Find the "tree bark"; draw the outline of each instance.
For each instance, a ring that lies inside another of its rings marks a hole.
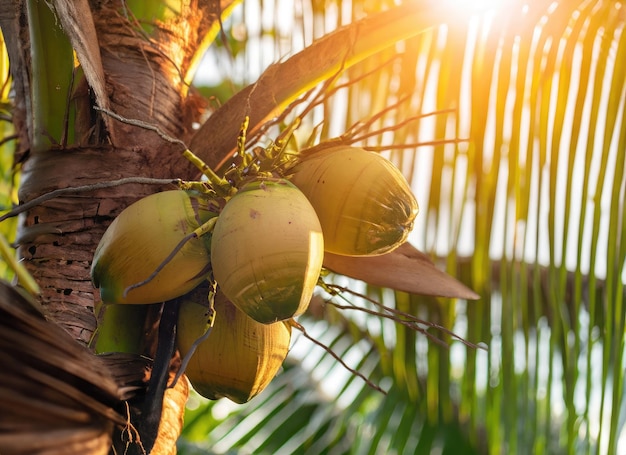
[[[34,208],[24,215],[16,241],[20,246],[20,253],[27,267],[39,284],[42,292],[41,297],[48,317],[56,321],[83,343],[88,343],[95,327],[93,308],[99,297],[91,282],[90,269],[93,253],[106,227],[121,210],[139,198],[164,188],[147,185],[126,185],[56,198]],[[174,174],[174,170],[150,164],[142,150],[136,148],[126,149],[109,146],[105,147],[83,147],[50,152],[30,157],[24,164],[19,194],[21,201],[25,202],[54,189],[80,186],[132,176],[146,175],[146,170],[158,167],[160,176],[169,177]]]
[[[181,157],[182,145],[169,143],[153,131],[109,118],[109,131],[104,130],[102,113],[95,111],[90,89],[84,80],[79,83],[71,101],[77,104],[76,136],[79,143],[68,146],[61,144],[44,153],[29,153],[30,60],[25,5],[23,1],[1,1],[0,19],[11,58],[11,67],[16,89],[14,120],[21,137],[17,159],[23,165],[19,196],[20,202],[26,202],[51,190],[138,176],[161,178],[189,178],[196,174],[195,169]],[[109,109],[120,116],[153,125],[173,138],[188,140],[193,131],[192,125],[201,112],[202,102],[190,92],[185,79],[199,46],[207,31],[219,17],[219,13],[233,1],[203,1],[184,6],[172,22],[155,24],[155,30],[149,38],[121,0],[91,3],[93,21],[98,41],[109,100]],[[147,185],[125,185],[119,187],[57,198],[31,210],[23,216],[18,235],[19,253],[42,289],[41,299],[50,317],[58,322],[84,344],[88,341],[94,328],[93,306],[99,297],[90,282],[90,262],[96,246],[107,225],[122,209],[141,197],[163,189]]]
[[[33,132],[30,123],[32,69],[26,6],[23,0],[0,0],[0,23],[10,56],[15,96],[13,119],[20,138],[16,161],[22,171],[19,192],[20,204],[57,189],[88,185],[128,177],[177,178],[189,179],[198,172],[181,154],[184,147],[179,143],[170,143],[153,130],[118,120],[97,109],[92,84],[99,82],[87,74],[76,82],[70,103],[76,106],[76,121],[68,128],[74,128],[75,144],[60,143],[43,152],[34,152],[30,146]],[[169,21],[156,23],[149,36],[121,0],[80,2],[81,6],[90,5],[93,21],[78,21],[72,17],[61,17],[60,22],[76,49],[94,49],[93,43],[77,43],[79,37],[96,36],[100,56],[92,62],[100,62],[104,81],[103,93],[108,97],[106,108],[120,116],[149,124],[175,139],[189,141],[203,106],[202,102],[188,87],[190,72],[206,34],[232,0],[215,0],[182,2],[179,14]],[[90,280],[90,269],[94,251],[107,226],[125,207],[143,196],[165,189],[161,186],[131,184],[57,197],[22,213],[16,241],[24,263],[41,288],[40,300],[48,318],[61,326],[82,344],[88,344],[95,329],[94,306],[100,299]],[[168,421],[162,426],[171,436],[157,440],[161,453],[171,453],[181,426],[188,386],[182,379],[179,386],[166,397]],[[56,13],[71,11],[73,5],[57,0],[50,3],[57,9]],[[114,437],[124,445],[120,434]],[[92,27],[87,33],[80,27]],[[144,450],[137,444],[137,454]]]

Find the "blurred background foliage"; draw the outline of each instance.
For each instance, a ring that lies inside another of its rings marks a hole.
[[[17,202],[17,174],[13,165],[16,139],[15,131],[12,121],[10,92],[11,86],[11,81],[9,73],[9,59],[2,34],[0,31],[0,213],[7,211]],[[7,245],[14,240],[18,219],[14,218],[0,223],[0,241],[5,240]],[[13,271],[0,255],[0,278],[11,280],[13,276]]]
[[[624,293],[626,248],[624,155],[626,150],[625,94],[626,64],[625,4],[615,1],[506,1],[496,2],[439,2],[438,8],[449,8],[449,21],[351,67],[323,89],[322,101],[304,115],[296,135],[300,145],[358,131],[356,144],[383,150],[409,178],[420,203],[418,222],[410,240],[450,274],[462,280],[482,297],[473,301],[414,296],[369,287],[336,276],[327,279],[442,326],[488,350],[474,348],[429,329],[445,346],[409,329],[359,312],[341,310],[326,301],[369,307],[369,301],[346,293],[335,297],[320,292],[318,309],[301,320],[312,336],[326,345],[349,366],[389,392],[383,396],[341,365],[330,354],[301,335],[296,340],[283,371],[263,394],[244,406],[192,398],[179,448],[181,453],[469,453],[623,453],[626,448],[626,397],[624,389]],[[394,6],[362,1],[244,1],[225,22],[221,40],[209,50],[195,84],[218,105],[247,84],[254,82],[268,65],[293,54],[317,38],[372,11]],[[298,106],[285,121],[298,115]]]

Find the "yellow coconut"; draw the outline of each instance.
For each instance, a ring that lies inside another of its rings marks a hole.
[[[266,179],[252,182],[246,185],[226,204],[217,221],[213,233],[211,245],[211,258],[214,276],[220,288],[231,302],[255,320],[264,323],[270,323],[291,318],[303,313],[307,308],[320,274],[323,259],[324,243],[321,227],[315,211],[307,199],[295,186],[283,179]]]
[[[323,230],[325,249],[329,252],[342,255],[379,255],[391,251],[406,241],[418,211],[418,204],[404,176],[390,161],[380,155],[357,147],[337,146],[308,155],[304,154],[292,168],[287,171],[288,177],[307,197],[317,212]]]
[[[186,368],[185,373],[196,391],[201,395],[213,400],[225,397],[237,403],[247,402],[266,388],[280,368],[289,350],[291,331],[290,325],[285,322],[263,324],[253,320],[229,302],[219,292],[215,301],[216,318],[212,330],[207,339],[198,345]],[[182,356],[186,356],[192,345],[206,330],[208,307],[189,301],[184,301],[180,307],[177,331],[177,344]]]
[[[172,299],[188,292],[204,280],[210,271],[210,236],[195,238],[187,242],[157,275],[147,283],[124,294],[126,289],[149,278],[184,238],[209,219],[216,216],[209,200],[202,195],[181,190],[174,190],[154,194],[141,199],[128,207],[119,214],[105,232],[95,252],[91,272],[92,282],[99,288],[102,300],[106,303],[122,303],[141,304],[156,303]]]

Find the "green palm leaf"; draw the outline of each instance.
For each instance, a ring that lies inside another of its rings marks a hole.
[[[372,340],[351,365],[390,391],[384,397],[353,378],[326,392],[327,382],[335,383],[337,364],[328,354],[308,360],[316,348],[293,357],[267,393],[221,421],[200,417],[221,404],[204,404],[192,412],[186,435],[202,426],[206,447],[240,447],[243,451],[317,453],[428,453],[435,446],[452,453],[618,453],[618,441],[624,438],[624,363],[626,227],[624,216],[626,129],[625,108],[626,56],[623,3],[594,1],[510,3],[507,7],[463,21],[450,15],[450,22],[354,65],[340,81],[359,80],[329,97],[305,124],[323,138],[337,135],[407,96],[371,126],[387,131],[362,142],[374,146],[446,139],[469,140],[395,152],[390,155],[412,181],[422,209],[411,241],[482,296],[479,302],[425,298],[372,290],[383,302],[449,328],[470,341],[487,343],[488,353],[453,341],[449,350],[402,326],[334,310],[325,314],[331,324],[306,318],[302,324],[344,359],[365,340]],[[417,113],[440,112],[436,117],[424,117],[393,131],[385,129]],[[327,6],[320,16],[332,20],[332,9]],[[303,27],[320,24],[300,18]],[[323,117],[323,128],[314,129]],[[361,6],[353,3],[353,15]]]

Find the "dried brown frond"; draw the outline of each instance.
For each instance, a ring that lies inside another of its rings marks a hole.
[[[111,436],[114,426],[127,426],[127,419],[116,410],[117,406],[137,388],[132,383],[140,383],[144,364],[133,370],[127,370],[127,384],[120,385],[109,371],[109,364],[128,361],[121,358],[100,358],[78,343],[58,325],[45,319],[29,296],[5,282],[0,281],[0,391],[0,451],[3,455],[20,454],[107,454],[111,444]]]

